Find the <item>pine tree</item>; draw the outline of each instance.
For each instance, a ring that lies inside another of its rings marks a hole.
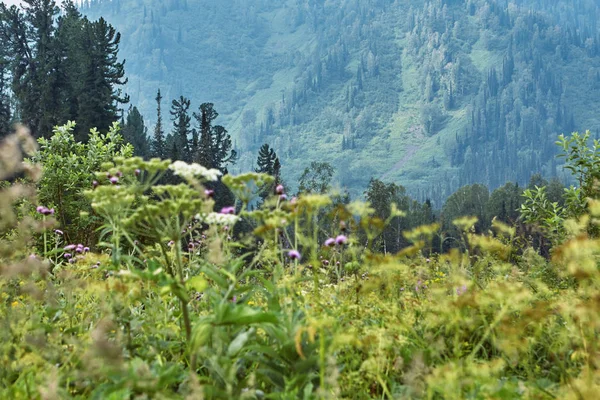
[[[270,195],[274,194],[276,185],[281,184],[281,165],[279,159],[275,153],[274,149],[270,148],[268,144],[263,144],[259,150],[257,161],[257,168],[254,170],[258,173],[264,173],[273,176],[275,179],[274,183],[261,189],[259,196],[264,200]]]
[[[198,129],[200,133],[200,140],[198,146],[198,150],[195,161],[208,168],[213,168],[212,145],[212,121],[219,115],[214,109],[212,103],[202,103],[199,108],[199,113],[194,113],[193,116],[198,121],[199,125]]]
[[[0,138],[8,134],[10,130],[11,120],[10,97],[8,93],[8,83],[6,77],[6,66],[7,64],[1,53],[0,54]],[[2,51],[0,48],[0,53]]]
[[[170,113],[173,121],[173,131],[174,141],[179,151],[179,155],[182,160],[190,163],[192,159],[192,151],[189,140],[190,126],[190,121],[191,119],[188,113],[190,105],[190,100],[182,96],[181,96],[179,100],[173,100]]]
[[[83,83],[79,94],[80,98],[78,125],[86,133],[91,127],[96,127],[100,130],[107,129],[111,123],[119,118],[119,104],[125,104],[129,102],[129,96],[123,96],[120,89],[115,89],[115,86],[127,84],[127,80],[124,76],[124,61],[120,63],[117,60],[118,47],[120,42],[120,34],[102,18],[97,21],[91,22],[84,18],[83,41],[83,48],[89,49],[83,56]]]
[[[219,125],[213,126],[212,122],[216,119],[218,115],[212,103],[202,103],[199,108],[199,113],[192,114],[199,124],[198,129],[200,133],[197,155],[195,157],[195,161],[208,168],[214,168],[218,169],[224,173],[227,173],[227,165],[234,163],[237,159],[237,152],[232,149],[232,143],[230,135],[224,127]]]
[[[155,126],[154,134],[152,142],[151,151],[152,157],[161,158],[165,158],[166,154],[166,149],[164,133],[162,126],[161,101],[163,99],[159,88],[157,93],[157,97],[155,99],[157,103],[157,122]]]
[[[134,154],[143,158],[147,158],[150,154],[150,146],[147,134],[147,128],[145,125],[143,117],[137,108],[138,107],[133,107],[129,112],[127,116],[126,121],[123,125],[123,139],[134,146]]]

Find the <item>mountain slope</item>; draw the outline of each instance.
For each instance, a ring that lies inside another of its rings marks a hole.
[[[241,158],[236,169],[251,169],[259,146],[265,142],[273,145],[282,159],[285,180],[293,186],[302,169],[312,161],[327,161],[336,167],[338,184],[359,195],[373,176],[406,186],[414,195],[440,202],[462,184],[480,182],[495,187],[509,180],[524,183],[532,173],[541,172],[548,177],[561,173],[554,160],[556,135],[576,129],[598,129],[600,73],[599,7],[591,0],[522,0],[516,1],[474,0],[419,1],[397,0],[243,0],[225,2],[214,0],[129,0],[95,1],[82,9],[93,18],[103,14],[124,36],[120,54],[127,59],[128,92],[149,121],[154,118],[154,93],[159,86],[168,100],[182,94],[191,98],[196,107],[203,101],[212,101],[221,115],[219,121],[233,133]]]

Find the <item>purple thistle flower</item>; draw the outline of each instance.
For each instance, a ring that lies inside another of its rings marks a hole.
[[[462,285],[462,286],[456,289],[456,291],[457,295],[461,295],[465,293],[466,293],[467,289],[467,287],[466,285]]]
[[[78,253],[82,253],[83,251],[83,247],[78,247],[74,250]]]
[[[70,260],[69,258],[69,263],[74,264],[76,262],[76,258],[71,258]]]
[[[340,235],[336,237],[335,242],[336,244],[341,245],[346,244],[348,240],[348,238],[344,235]]]
[[[328,266],[329,265],[329,261],[327,260],[323,260],[323,265]]]
[[[67,259],[68,259],[72,258],[72,254],[70,253],[64,253],[63,257]]]
[[[68,251],[74,250],[77,246],[73,244],[72,244],[65,246],[63,249],[63,250]]]
[[[225,207],[221,209],[220,213],[223,214],[235,214],[235,207],[231,206],[229,207]]]
[[[281,194],[279,197],[281,201],[283,201],[287,200],[287,195],[285,194]]]
[[[188,243],[188,249],[194,249],[195,245],[193,242],[189,242],[191,243]]]
[[[214,197],[214,190],[208,189],[207,188],[204,192],[207,197],[212,198]]]
[[[275,190],[277,195],[283,195],[284,193],[284,186],[280,184],[278,185],[277,185]]]
[[[38,206],[37,208],[36,206],[36,211],[39,213],[43,214],[43,211],[47,208],[43,206]]]
[[[55,234],[62,236],[65,233],[62,230],[56,229],[54,230]]]
[[[174,241],[172,240],[168,242],[168,246],[170,247],[174,245]]]
[[[120,180],[116,177],[111,177],[109,180],[111,184],[117,184],[119,181]]]
[[[84,247],[83,250],[84,253],[86,253],[90,251],[90,248],[88,247]]]
[[[96,180],[94,180],[92,183],[93,188],[94,190],[97,186],[98,188],[99,182]]]
[[[119,177],[122,177],[123,175],[121,171],[118,171],[116,175]]]
[[[291,259],[296,260],[300,260],[301,258],[301,254],[296,250],[290,250],[288,253],[288,257]]]
[[[136,177],[140,175],[141,174],[141,170],[140,169],[136,169],[134,172],[134,173]]]
[[[328,238],[324,243],[324,245],[328,247],[332,247],[336,242],[336,239],[332,238]]]

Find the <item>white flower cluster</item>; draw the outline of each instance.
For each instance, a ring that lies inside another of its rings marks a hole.
[[[189,164],[185,162],[181,161],[174,161],[169,167],[173,172],[174,174],[182,177],[186,179],[190,179],[196,177],[202,177],[208,181],[217,181],[222,174],[219,170],[215,169],[208,169],[196,163]]]
[[[214,225],[233,226],[240,218],[239,216],[231,214],[226,214],[220,213],[212,212],[208,214],[196,215],[196,219],[204,222],[210,225]]]

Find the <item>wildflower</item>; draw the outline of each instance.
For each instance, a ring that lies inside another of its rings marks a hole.
[[[62,236],[65,233],[62,230],[56,229],[54,230],[55,234]]]
[[[430,263],[431,261],[428,257],[426,260],[427,263]]]
[[[232,299],[232,303],[236,303],[237,301],[237,297],[235,294]]]
[[[73,244],[72,244],[65,246],[62,250],[69,251],[76,249],[77,246]]]
[[[63,257],[67,259],[68,259],[72,258],[72,254],[70,253],[64,253]]]
[[[70,260],[69,258],[69,263],[74,264],[76,262],[76,258],[71,258]]]
[[[97,186],[98,188],[99,182],[96,180],[94,180],[92,183],[93,188],[94,190]]]
[[[291,259],[296,260],[300,260],[301,258],[301,254],[296,250],[290,250],[288,253],[288,257]]]
[[[119,180],[118,177],[111,177],[109,180],[111,184],[117,184]]]
[[[205,222],[210,225],[219,225],[230,226],[234,225],[239,220],[239,216],[231,214],[221,213],[217,213],[213,212],[205,215]],[[206,235],[202,235],[202,239],[206,239]]]
[[[329,265],[329,261],[327,260],[323,260],[323,265],[328,266]]]
[[[84,247],[83,250],[84,253],[86,253],[90,251],[90,248],[88,247]]]
[[[83,247],[78,247],[74,250],[78,253],[82,253],[83,251]]]
[[[168,246],[170,247],[174,245],[174,241],[172,240],[168,242]]]
[[[55,211],[52,207],[52,209],[48,209],[47,207],[42,206],[38,206],[36,209],[37,212],[45,216],[52,215],[56,212]]]
[[[136,177],[140,175],[141,174],[141,170],[140,169],[136,169],[134,172],[134,173]]]
[[[122,172],[120,171],[118,171],[116,175],[117,175],[119,178],[123,176]]]
[[[340,235],[336,237],[335,242],[336,244],[341,245],[346,244],[348,240],[348,238],[344,235]]]
[[[283,185],[279,184],[278,186],[277,184],[276,190],[275,188],[276,194],[281,195],[285,194],[284,193],[284,189]]]
[[[229,207],[225,207],[221,209],[220,213],[223,214],[235,214],[235,207],[231,206]]]
[[[214,197],[214,190],[208,189],[207,188],[204,192],[207,197],[212,198]]]
[[[297,202],[297,197],[294,196],[290,201],[290,204],[295,205]]]
[[[287,200],[287,195],[285,194],[281,194],[279,197],[281,201],[283,201]]]
[[[466,293],[467,289],[467,287],[466,285],[462,285],[462,286],[456,289],[456,291],[457,295],[461,295],[465,293]]]
[[[29,257],[29,259],[34,260],[38,259],[36,258],[38,257],[34,254],[31,254]]]
[[[176,161],[168,167],[173,171],[174,175],[180,176],[184,178],[189,179],[196,177],[202,177],[209,181],[216,181],[222,174],[219,170],[215,169],[208,169],[200,165],[195,163],[189,164],[182,161]]]
[[[189,242],[188,245],[188,249],[194,249],[195,245],[193,242]]]
[[[336,242],[336,239],[332,238],[328,238],[324,243],[324,245],[328,247],[332,247]]]

